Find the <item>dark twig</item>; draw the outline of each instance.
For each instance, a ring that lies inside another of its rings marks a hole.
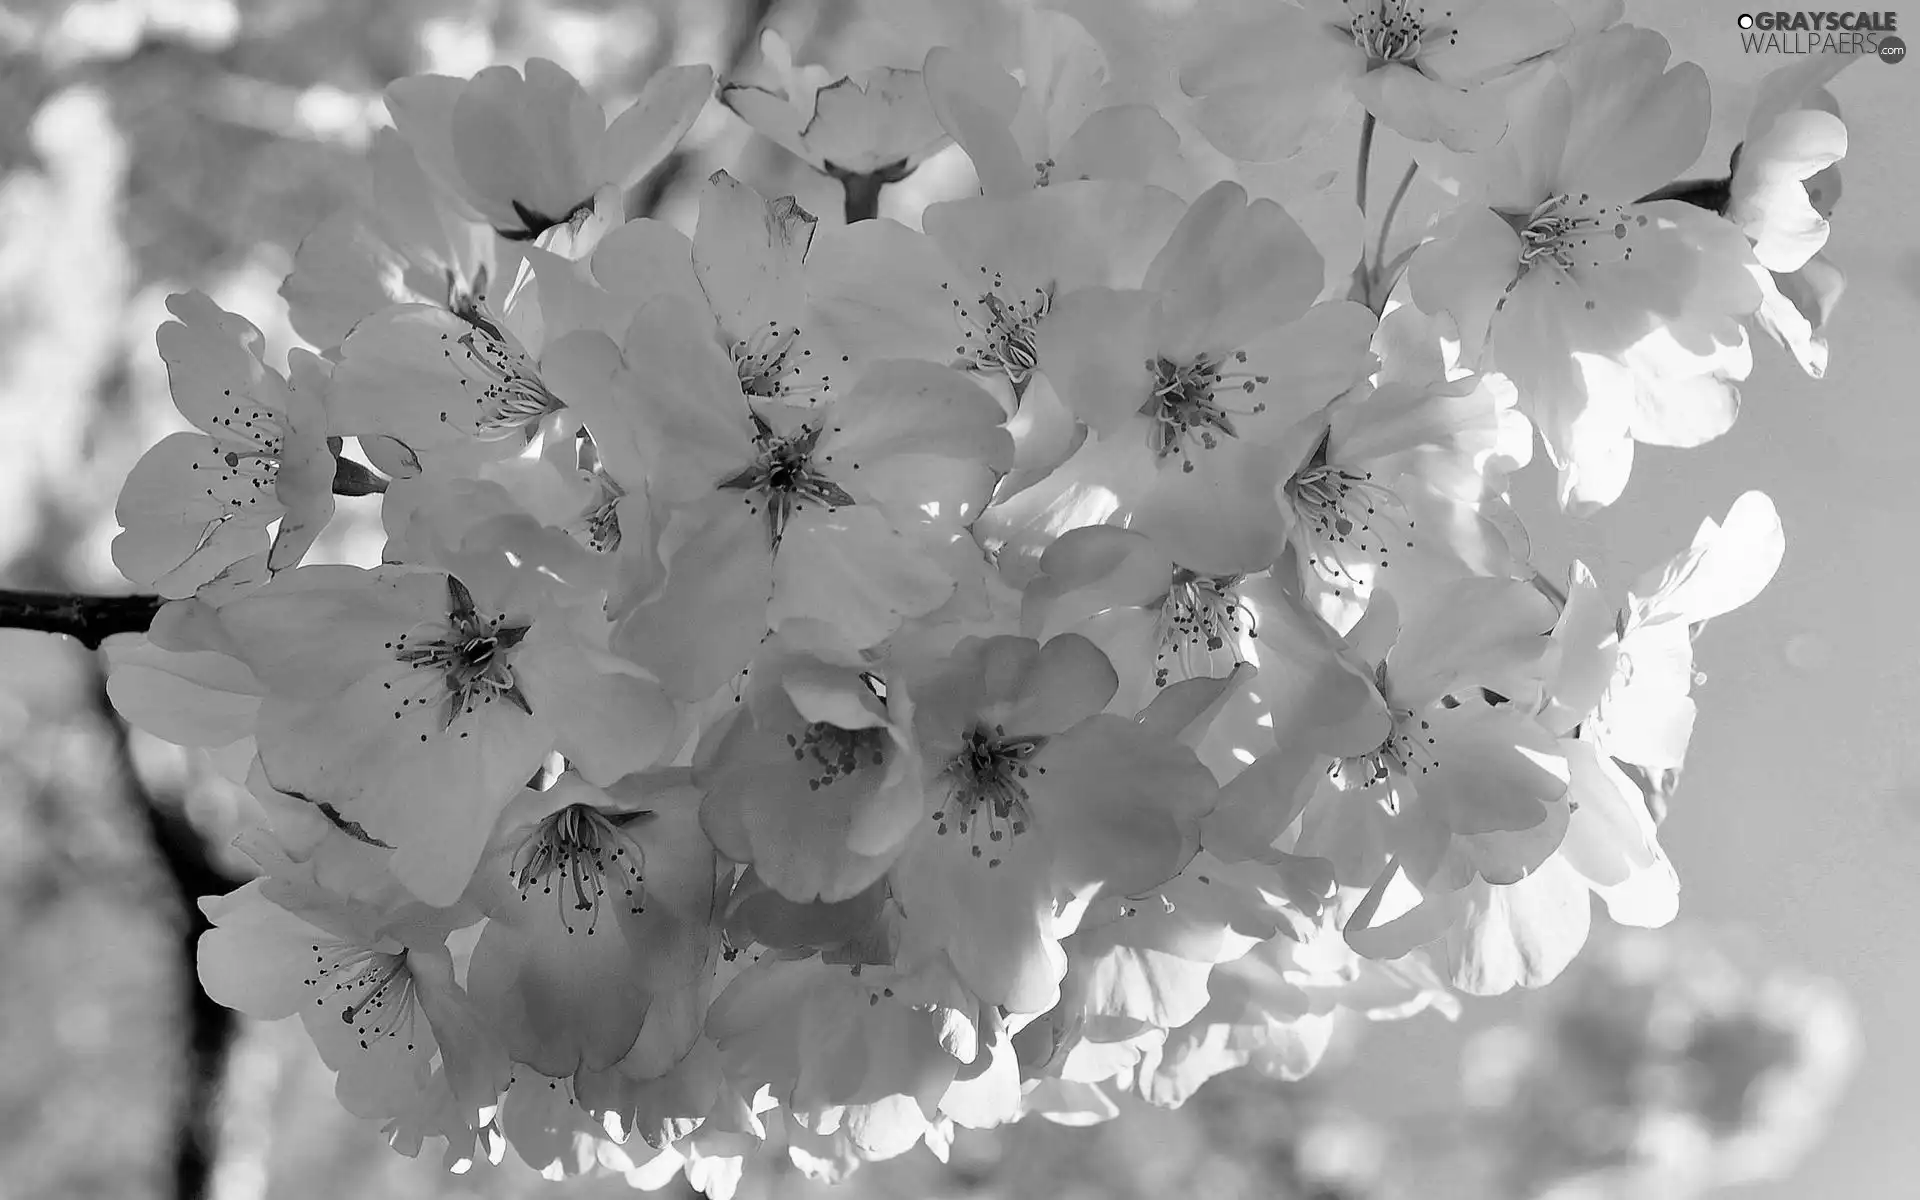
[[[842,184],[844,192],[844,220],[849,224],[878,217],[881,192],[884,186],[905,179],[913,170],[908,160],[904,159],[868,172],[855,172],[842,169],[829,162],[825,171]]]
[[[104,596],[70,593],[0,590],[0,627],[25,629],[71,636],[90,649],[98,649],[105,638],[114,634],[146,631],[165,600],[155,595]]]
[[[183,1088],[175,1118],[173,1177],[175,1200],[201,1200],[210,1195],[212,1178],[219,1156],[217,1101],[226,1080],[228,1060],[239,1027],[234,1013],[206,995],[199,985],[196,966],[198,936],[212,926],[197,905],[201,896],[226,893],[243,882],[222,870],[209,852],[208,845],[177,802],[164,801],[152,794],[141,780],[131,752],[129,729],[107,697],[105,664],[96,658],[92,701],[105,726],[122,794],[145,826],[170,894],[167,898],[175,934],[174,965],[175,985],[185,1023]]]

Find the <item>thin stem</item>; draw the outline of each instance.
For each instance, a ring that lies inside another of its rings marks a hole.
[[[1376,120],[1371,111],[1366,111],[1363,115],[1358,146],[1356,170],[1356,204],[1364,216],[1367,208],[1370,163]]]
[[[1386,261],[1386,251],[1392,228],[1402,203],[1418,171],[1418,160],[1410,160],[1383,215],[1378,237],[1374,259],[1376,270]]]
[[[1363,114],[1358,146],[1355,179],[1355,199],[1363,220],[1363,231],[1367,202],[1371,154],[1376,121],[1370,110]],[[1370,282],[1364,240],[1354,271],[1349,297],[1370,304]]]
[[[165,600],[157,595],[98,596],[85,594],[0,590],[0,628],[17,628],[72,636],[89,649],[98,649],[105,638],[117,633],[145,632]]]
[[[844,193],[844,220],[849,224],[864,220],[876,219],[878,215],[880,194],[885,182],[878,174],[849,174],[841,177]]]

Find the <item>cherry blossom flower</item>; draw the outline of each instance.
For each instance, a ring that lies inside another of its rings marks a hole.
[[[261,863],[269,874],[228,895],[203,899],[202,906],[215,927],[201,936],[198,961],[201,984],[215,999],[263,1020],[299,1015],[327,1065],[338,1073],[338,1093],[343,1105],[360,1117],[396,1117],[414,1107],[436,1079],[443,1079],[466,1127],[476,1128],[491,1120],[507,1081],[507,1061],[456,979],[446,943],[449,931],[473,920],[470,911],[430,909],[416,902],[373,906],[329,894],[292,860],[267,855]]]
[[[1462,575],[1510,575],[1523,562],[1527,547],[1504,494],[1509,471],[1529,458],[1532,429],[1516,411],[1514,390],[1495,375],[1407,380],[1388,370],[1375,387],[1357,388],[1328,407],[1325,432],[1278,490],[1292,558],[1311,605],[1338,628],[1351,628],[1375,585],[1406,594],[1421,594]]]
[[[462,297],[453,308],[439,302],[388,306],[358,322],[340,346],[341,361],[330,398],[331,423],[342,432],[360,436],[375,464],[398,478],[421,474],[424,459],[444,458],[440,471],[467,471],[472,464],[523,452],[544,420],[564,406],[539,369],[538,357],[544,340],[530,279],[524,272],[517,286],[496,301],[477,296]]]
[[[1828,350],[1822,331],[1844,287],[1844,275],[1821,252],[1829,232],[1829,220],[1842,190],[1837,162],[1847,154],[1847,132],[1836,100],[1825,87],[1854,56],[1822,55],[1772,73],[1763,81],[1728,183],[1726,213],[1753,241],[1762,299],[1754,322],[1791,351],[1806,373],[1816,378],[1824,374]]]
[[[1218,720],[1233,724],[1226,736],[1258,756],[1283,734],[1321,740],[1330,753],[1361,749],[1337,732],[1370,712],[1371,688],[1367,677],[1340,652],[1337,639],[1271,572],[1213,575],[1177,564],[1163,543],[1138,532],[1104,525],[1071,529],[1052,544],[1040,559],[1040,573],[1023,592],[1023,631],[1041,639],[1069,631],[1088,637],[1109,657],[1120,680],[1115,705],[1120,711],[1141,711],[1180,680],[1223,678],[1245,663],[1259,670],[1254,694]]]
[[[597,650],[581,622],[536,581],[503,571],[474,575],[474,591],[461,578],[436,571],[320,566],[293,571],[223,610],[222,622],[266,690],[257,732],[262,762],[275,789],[329,804],[395,850],[393,869],[421,898],[448,904],[465,890],[498,816],[552,750],[559,748],[590,779],[611,780],[652,763],[666,745],[674,723],[666,699],[653,680]]]
[[[963,375],[936,364],[905,359],[872,363],[852,382],[810,362],[814,351],[796,322],[803,295],[799,269],[813,221],[789,201],[768,202],[723,174],[710,183],[692,253],[702,298],[696,305],[665,294],[643,305],[619,347],[597,332],[577,334],[555,352],[576,357],[574,398],[616,478],[631,479],[672,510],[663,518],[664,584],[653,593],[615,597],[616,646],[653,670],[682,699],[704,698],[741,667],[765,632],[797,618],[832,622],[856,650],[883,640],[906,617],[929,613],[949,599],[957,583],[937,557],[942,534],[976,511],[1010,448],[1001,407]]]
[[[1317,1066],[1343,1020],[1394,1020],[1557,978],[1587,945],[1595,896],[1616,925],[1659,927],[1676,917],[1680,886],[1658,831],[1695,723],[1694,636],[1765,587],[1782,557],[1780,516],[1754,492],[1616,599],[1577,561],[1562,588],[1508,499],[1538,427],[1569,509],[1610,503],[1625,487],[1635,441],[1692,447],[1729,427],[1758,326],[1818,375],[1840,275],[1821,257],[1846,144],[1824,59],[1769,76],[1726,176],[1684,180],[1707,135],[1705,78],[1607,0],[1205,0],[1174,16],[1129,5],[890,0],[859,13],[828,53],[845,74],[795,65],[779,33],[761,35],[768,82],[730,81],[724,102],[848,193],[844,225],[713,172],[689,238],[674,206],[629,219],[635,186],[688,132],[712,87],[707,66],[662,70],[616,120],[552,62],[395,82],[366,192],[308,236],[282,289],[296,330],[326,352],[267,366],[262,332],[198,294],[173,297],[159,343],[180,412],[195,426],[149,451],[121,493],[115,563],[161,603],[147,631],[107,637],[109,697],[130,723],[206,759],[230,781],[239,846],[264,875],[207,908],[199,971],[210,996],[266,1019],[300,1013],[348,1108],[408,1156],[432,1146],[455,1173],[513,1152],[546,1179],[610,1172],[645,1190],[676,1180],[729,1200],[769,1153],[816,1181],[1028,1116],[1091,1125],[1137,1101],[1174,1106],[1229,1068],[1296,1080]],[[378,568],[302,563],[333,516],[333,492],[378,498]],[[1376,124],[1412,139],[1416,164],[1379,219],[1379,255],[1358,249]],[[1323,133],[1356,96],[1363,104],[1358,179],[1274,161]],[[951,140],[972,161],[978,196],[961,166],[878,199]]]
[[[726,730],[702,779],[707,790],[702,821],[717,845],[731,860],[751,864],[757,878],[795,901],[844,902],[869,888],[886,870],[923,813],[921,764],[912,730],[912,703],[904,688],[885,688],[871,671],[825,662],[772,647],[755,661],[742,715]]]
[[[893,67],[880,67],[839,76],[816,64],[797,66],[783,37],[769,29],[761,34],[760,49],[767,71],[775,77],[770,87],[731,82],[722,86],[718,98],[757,131],[824,174],[839,178],[874,176],[889,182],[899,180],[947,144],[948,136],[934,117],[920,72]]]
[[[1018,85],[993,62],[939,45],[929,53],[923,71],[936,118],[973,162],[982,190],[987,196],[1011,195],[1059,180],[1106,179],[1159,183],[1171,178],[1179,163],[1179,134],[1154,107],[1144,104],[1101,106],[1099,102],[1108,71],[1098,44],[1078,21],[1062,12],[1035,10],[1023,14],[1024,86]],[[1007,104],[1007,96],[1018,94],[1018,105]]]
[[[650,77],[633,105],[612,122],[572,76],[548,59],[529,58],[524,73],[507,66],[488,67],[469,80],[433,75],[410,76],[388,87],[386,101],[398,129],[411,145],[425,170],[507,239],[530,240],[589,213],[600,190],[630,188],[674,149],[712,93],[713,73],[704,65],[668,67]]]
[[[1481,150],[1494,144],[1505,130],[1507,113],[1497,90],[1486,86],[1533,60],[1619,19],[1619,0],[1305,0],[1300,7],[1263,6],[1246,19],[1213,22],[1191,40],[1179,72],[1182,90],[1199,100],[1196,118],[1210,141],[1235,158],[1265,162],[1295,153],[1314,131],[1331,126],[1355,97],[1384,125],[1415,141],[1440,141],[1458,150]]]
[[[1613,502],[1625,486],[1634,443],[1696,446],[1730,427],[1750,358],[1740,321],[1756,309],[1760,297],[1748,271],[1752,253],[1734,225],[1680,200],[1640,200],[1670,181],[1696,159],[1706,136],[1708,105],[1706,76],[1692,63],[1667,69],[1668,43],[1652,31],[1623,25],[1573,45],[1508,92],[1514,122],[1500,144],[1457,168],[1481,198],[1445,216],[1408,266],[1412,297],[1422,309],[1455,319],[1467,359],[1510,378],[1559,471],[1562,503],[1586,508]]]
[[[502,268],[512,265],[498,258],[494,231],[468,213],[463,203],[424,171],[412,149],[395,129],[376,130],[369,152],[370,188],[365,203],[343,208],[327,216],[300,242],[291,271],[281,289],[294,329],[311,343],[328,349],[339,345],[361,319],[393,304],[428,303],[456,313],[478,311],[501,281]]]
[[[1070,408],[1091,427],[1094,437],[1080,453],[1098,458],[1101,477],[1132,481],[1121,499],[1130,524],[1180,545],[1184,565],[1214,574],[1258,570],[1278,558],[1280,522],[1275,493],[1290,437],[1303,421],[1370,372],[1374,314],[1348,301],[1313,306],[1321,285],[1321,257],[1303,231],[1276,203],[1249,199],[1237,184],[1221,183],[1194,202],[1153,260],[1139,290],[1085,288],[1060,298],[1037,337],[1038,360]]]
[[[499,1032],[512,1059],[556,1078],[609,1068],[628,1056],[660,997],[697,985],[716,951],[711,926],[716,897],[716,857],[699,829],[698,794],[681,779],[632,776],[604,791],[569,773],[545,791],[524,791],[504,812],[470,894],[490,919],[474,949],[467,982],[475,1003]]]
[[[1430,941],[1448,927],[1462,898],[1452,895],[1479,879],[1506,886],[1527,877],[1559,847],[1567,828],[1569,771],[1554,735],[1536,719],[1555,616],[1550,602],[1529,584],[1505,579],[1469,578],[1439,589],[1392,634],[1396,607],[1378,592],[1351,638],[1364,660],[1374,662],[1388,730],[1375,749],[1336,761],[1308,813],[1299,851],[1330,858],[1341,881],[1368,888],[1344,929],[1349,943],[1368,957],[1397,957]]]
[[[264,338],[245,318],[221,309],[201,292],[169,296],[168,307],[176,319],[163,325],[157,336],[176,407],[199,431],[173,433],[143,454],[121,490],[115,516],[124,530],[113,543],[114,562],[126,577],[173,599],[202,594],[215,604],[266,580],[271,573],[297,564],[333,514],[334,455],[327,442],[328,365],[308,352],[293,351],[291,380],[263,363]]]
[[[1084,638],[1069,633],[1042,643],[1014,637],[963,640],[945,665],[898,681],[915,697],[914,725],[924,765],[925,815],[887,877],[904,916],[903,941],[944,948],[963,982],[984,1001],[1018,1012],[1040,1012],[1055,1004],[1066,963],[1058,941],[1073,925],[1055,914],[1079,896],[1140,893],[1177,873],[1196,849],[1199,820],[1214,802],[1215,784],[1189,749],[1126,718],[1102,713],[1118,682],[1105,656]]]

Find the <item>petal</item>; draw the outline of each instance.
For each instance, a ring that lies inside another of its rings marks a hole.
[[[114,563],[129,580],[175,598],[187,597],[238,563],[249,578],[263,578],[267,545],[266,525],[285,512],[273,491],[260,488],[257,473],[234,466],[227,457],[238,452],[205,435],[182,431],[169,435],[144,453],[127,476],[116,504],[116,517],[125,531],[115,538],[112,548]]]
[[[1005,413],[994,397],[962,373],[930,362],[888,359],[869,366],[851,392],[833,403],[828,424],[816,445],[816,456],[841,478],[858,469],[871,470],[898,456],[923,455],[974,461],[1001,472],[1011,466],[1013,451],[1012,437],[1005,431]]]
[[[272,695],[289,699],[325,700],[364,680],[369,673],[399,666],[392,652],[397,639],[420,622],[447,612],[448,578],[444,573],[387,568],[371,571],[355,567],[326,565],[297,568],[280,574],[272,583],[221,608],[219,620],[237,652]]]
[[[105,647],[111,667],[106,686],[115,710],[137,727],[182,746],[224,747],[252,734],[263,690],[244,663],[226,654],[208,651],[183,653],[164,650],[143,639],[113,640]]]
[[[1035,172],[1015,140],[1009,122],[1021,96],[1018,83],[988,60],[937,45],[929,52],[922,69],[934,115],[948,135],[968,154],[984,193],[989,196],[1014,195],[1034,187]]]
[[[665,67],[648,78],[635,102],[605,129],[596,180],[629,189],[666,158],[696,120],[713,90],[713,70],[704,63]]]
[[[500,439],[499,458],[516,449],[497,420],[503,398],[539,383],[535,365],[515,346],[435,305],[405,305],[389,308],[359,323],[341,348],[342,359],[327,397],[332,427],[343,433],[386,435],[397,439],[416,452],[468,447],[478,440]]]
[[[1136,895],[1173,877],[1197,851],[1200,820],[1216,801],[1218,790],[1211,775],[1188,748],[1171,739],[1150,734],[1135,723],[1111,714],[1100,714],[1051,740],[1036,759],[1046,770],[1043,778],[1029,781],[1036,828],[1044,833],[1055,852],[1054,880],[1074,890],[1099,885],[1109,895]]]
[[[1191,460],[1194,470],[1161,468],[1134,510],[1128,524],[1162,545],[1177,548],[1179,565],[1196,572],[1215,575],[1238,574],[1261,570],[1278,558],[1287,540],[1275,493],[1283,469],[1268,449],[1229,439]]]
[[[1772,272],[1787,273],[1797,270],[1824,247],[1829,231],[1828,221],[1810,200],[1806,181],[1844,156],[1847,148],[1846,126],[1836,115],[1816,110],[1798,110],[1781,115],[1759,144],[1750,141],[1742,150],[1742,159],[1728,215],[1753,239],[1756,258]]]
[[[1762,492],[1747,491],[1735,500],[1724,522],[1703,521],[1690,549],[1665,567],[1656,578],[1637,581],[1633,591],[1645,622],[1659,616],[1691,624],[1707,620],[1752,601],[1773,577],[1784,555],[1784,536],[1774,503]]]
[[[1059,983],[1067,969],[1066,957],[1049,928],[1052,899],[1045,886],[1046,858],[1030,836],[1014,840],[1000,866],[988,868],[984,859],[973,857],[964,836],[936,836],[925,833],[915,838],[889,877],[906,920],[902,935],[908,945],[922,942],[945,949],[961,981],[985,1002],[1023,1013],[1044,1012],[1059,1000]]]
[[[1516,277],[1521,243],[1515,231],[1492,210],[1466,205],[1437,225],[1435,238],[1416,251],[1407,269],[1413,301],[1426,313],[1445,313],[1452,317],[1461,335],[1463,361],[1477,361],[1497,307]]]
[[[1090,640],[1075,634],[1061,634],[1041,644],[1025,638],[993,637],[979,644],[979,676],[983,681],[982,718],[1016,736],[1052,736],[1105,709],[1119,683],[1109,660]]]
[[[1216,389],[1216,397],[1230,412],[1239,437],[1245,442],[1270,447],[1286,444],[1301,422],[1365,378],[1377,365],[1368,348],[1378,322],[1364,305],[1346,300],[1316,304],[1297,319],[1272,329],[1244,344],[1244,359],[1236,354],[1223,365],[1223,384]],[[1244,396],[1233,395],[1231,385],[1238,379]]]
[[[396,848],[389,868],[421,900],[437,906],[451,905],[461,897],[482,855],[496,817],[553,746],[544,724],[500,703],[444,726],[439,703],[395,711],[404,677],[372,675],[328,702],[295,705],[270,698],[262,706],[258,734],[262,765],[275,789],[333,803],[344,817],[362,825],[371,836]]]
[[[802,132],[807,157],[829,169],[858,174],[873,172],[904,161],[911,167],[942,148],[948,137],[935,118],[920,71],[885,67],[863,72],[856,78],[844,78],[816,92],[813,117]]]
[[[1272,582],[1253,592],[1258,604],[1261,675],[1256,689],[1271,713],[1273,736],[1284,747],[1300,744],[1322,753],[1342,756],[1363,753],[1377,747],[1388,734],[1386,710],[1361,656],[1345,645],[1331,628]]]
[[[1179,166],[1179,134],[1154,107],[1144,104],[1126,104],[1103,108],[1091,114],[1055,155],[1050,177],[1068,181],[1080,179],[1127,180],[1151,184]]]
[[[1419,57],[1420,66],[1438,79],[1456,84],[1477,82],[1508,73],[1518,65],[1570,43],[1577,32],[1574,24],[1558,4],[1548,0],[1480,0],[1455,16],[1449,36],[1432,38],[1432,45],[1423,44]]]
[[[1006,296],[1024,297],[1037,287],[1058,296],[1080,286],[1135,287],[1184,210],[1178,197],[1157,187],[1122,182],[1091,180],[1063,183],[1016,197],[966,199],[930,205],[923,218],[923,226],[968,283],[995,277]]]
[[[462,90],[452,112],[449,129],[454,155],[470,199],[480,206],[496,229],[519,230],[530,224],[521,210],[553,222],[564,220],[605,181],[593,177],[607,124],[603,110],[566,71],[546,59],[528,59],[525,77],[509,66],[491,66],[477,73]]]
[[[744,837],[746,857],[765,884],[792,901],[837,903],[861,894],[890,867],[897,853],[862,854],[849,845],[854,824],[888,776],[885,767],[863,764],[851,774],[826,771],[774,730],[759,730],[735,740],[710,785],[704,811],[716,820],[736,820]],[[804,735],[805,726],[796,722],[789,729],[796,737]]]
[[[1152,297],[1150,293],[1091,287],[1069,292],[1056,301],[1039,327],[1036,343],[1039,364],[1063,401],[1100,436],[1109,436],[1124,429],[1152,395],[1153,378],[1141,365],[1154,357],[1156,335]]]
[[[549,639],[539,626],[515,664],[516,679],[530,701],[557,732],[557,745],[571,765],[592,783],[603,786],[656,763],[675,733],[675,711],[661,686],[615,656],[591,654],[585,647]]]
[[[1250,202],[1242,186],[1229,181],[1217,184],[1194,201],[1149,267],[1143,286],[1158,293],[1156,345],[1177,362],[1199,354],[1240,347],[1266,329],[1291,321],[1303,314],[1320,290],[1323,263],[1312,241],[1287,212],[1269,199]]]
[[[806,266],[809,307],[804,326],[809,336],[862,363],[878,358],[911,358],[944,363],[955,357],[960,334],[948,284],[955,272],[932,239],[889,218],[818,229]]]
[[[1223,26],[1180,66],[1179,84],[1187,96],[1201,98],[1194,118],[1207,139],[1233,158],[1266,163],[1298,153],[1311,130],[1330,128],[1350,97],[1343,84],[1365,70],[1365,57],[1346,32],[1315,20],[1306,13],[1285,9],[1269,9],[1255,22],[1235,27]]]
[[[955,582],[913,533],[900,530],[874,507],[855,505],[822,511],[814,506],[792,516],[778,554],[773,557],[773,595],[765,614],[775,629],[793,620],[815,620],[831,624],[854,647],[874,646],[894,632],[905,618],[933,612],[953,594]]]
[[[1422,714],[1433,742],[1429,752],[1438,763],[1416,778],[1421,806],[1430,806],[1456,835],[1531,830],[1547,820],[1547,808],[1566,795],[1569,774],[1556,740],[1528,717],[1512,712],[1510,706],[1491,708],[1473,700],[1453,709],[1433,708]]]
[[[1466,152],[1490,148],[1505,131],[1507,119],[1506,104],[1496,88],[1465,86],[1433,78],[1409,66],[1390,64],[1367,73],[1354,82],[1355,95],[1382,123],[1403,136],[1416,141],[1438,141],[1455,150]],[[1534,3],[1528,7],[1548,9],[1549,5]]]
[[[1023,599],[1023,630],[1030,636],[1063,632],[1112,608],[1154,605],[1165,595],[1174,565],[1164,549],[1140,533],[1111,526],[1097,525],[1068,530],[1053,542],[1039,558],[1040,576],[1026,587]]]
[[[654,673],[674,698],[697,701],[710,695],[745,665],[768,628],[768,600],[774,588],[774,564],[765,520],[730,492],[676,514],[670,534],[683,530],[681,544],[668,561],[667,583],[660,594],[619,614],[613,647]]]
[[[730,342],[742,343],[771,328],[777,331],[794,327],[805,305],[801,266],[813,234],[815,220],[789,198],[769,201],[722,170],[711,176],[703,193],[693,247],[694,269],[718,323]]]
[[[293,913],[263,898],[257,880],[221,898],[222,909],[214,927],[199,936],[196,965],[201,986],[214,1001],[262,1020],[277,1020],[302,1011],[312,992],[301,981],[307,977],[312,961],[311,940],[319,931]]]
[[[1573,119],[1568,133],[1559,177],[1560,191],[1584,191],[1618,201],[1641,197],[1669,183],[1694,164],[1706,142],[1710,108],[1707,76],[1697,64],[1683,63],[1667,71],[1670,46],[1659,33],[1632,26],[1619,26],[1574,44],[1558,62],[1573,97]]]
[[[1557,978],[1585,944],[1589,930],[1591,902],[1584,881],[1556,857],[1525,878],[1508,886],[1475,885],[1460,923],[1445,936],[1451,984],[1468,995],[1485,996],[1501,994],[1515,987],[1538,988]]]
[[[1552,602],[1527,583],[1507,579],[1471,578],[1454,582],[1421,605],[1404,624],[1387,661],[1390,697],[1401,707],[1419,708],[1464,685],[1478,684],[1498,688],[1532,670],[1548,650],[1557,615]]]
[[[616,381],[613,412],[582,414],[597,437],[604,426],[609,437],[633,439],[650,469],[648,484],[654,494],[668,500],[692,500],[711,494],[716,485],[748,466],[754,457],[750,415],[735,369],[715,339],[711,315],[660,298],[649,303],[638,313],[621,346],[625,369]]]
[[[286,382],[261,361],[265,341],[259,330],[243,317],[219,308],[202,292],[169,295],[166,305],[175,318],[160,326],[155,339],[166,366],[176,408],[199,428],[216,436],[251,440],[229,418],[245,410],[261,409],[272,415],[284,414],[287,406]]]

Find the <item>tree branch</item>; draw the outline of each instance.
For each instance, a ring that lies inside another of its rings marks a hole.
[[[104,596],[75,593],[0,590],[0,628],[17,628],[71,636],[90,649],[98,649],[106,637],[118,633],[145,632],[166,599],[155,595]]]

